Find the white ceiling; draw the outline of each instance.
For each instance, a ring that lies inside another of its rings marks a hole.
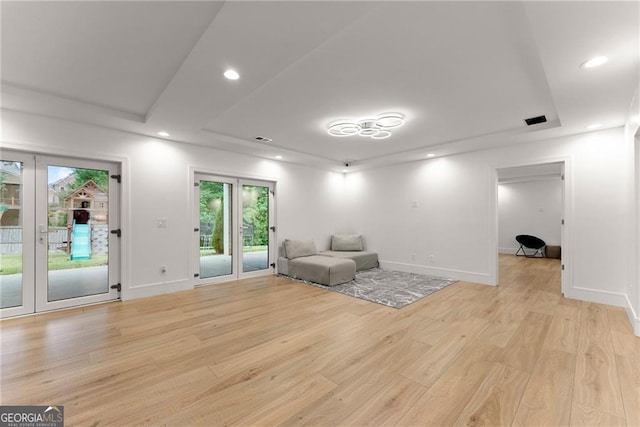
[[[587,125],[598,121],[608,128],[624,125],[639,79],[640,2],[417,2],[280,1],[174,2],[167,1],[61,2],[1,1],[2,108],[66,118],[153,136],[160,130],[169,131],[171,139],[272,158],[279,154],[286,161],[338,169],[348,160],[357,168],[422,158],[429,152],[442,155],[584,132]],[[359,137],[337,138],[327,135],[326,125],[335,119],[372,117],[384,112],[402,112],[408,120],[387,139],[379,141]],[[579,64],[596,55],[608,55],[610,61],[600,68],[580,69]],[[527,128],[523,118],[545,114],[549,122]],[[238,81],[227,81],[221,74],[230,66],[242,75]],[[254,141],[258,135],[274,139],[267,144]]]

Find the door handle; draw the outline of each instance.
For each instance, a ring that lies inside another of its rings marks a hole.
[[[39,242],[43,244],[45,243],[45,237],[48,233],[48,228],[44,225],[41,224],[39,227],[39,234],[40,232]]]

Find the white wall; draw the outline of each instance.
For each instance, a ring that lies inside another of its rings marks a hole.
[[[500,253],[514,254],[520,246],[514,238],[520,234],[527,234],[539,237],[548,245],[554,245],[558,246],[561,244],[562,190],[563,183],[558,177],[557,179],[520,182],[502,183],[498,185],[498,245]]]
[[[622,306],[626,305],[626,290],[630,279],[627,253],[633,246],[628,190],[633,178],[633,172],[627,161],[628,149],[621,127],[614,129],[504,148],[420,161],[348,175],[349,225],[367,236],[371,249],[379,251],[383,265],[491,284],[496,284],[497,268],[497,223],[496,168],[538,163],[565,161],[565,174],[568,186],[566,219],[569,232],[563,245],[567,296]],[[412,201],[418,201],[417,207],[411,208]]]
[[[369,248],[378,252],[384,267],[436,274],[484,283],[491,283],[491,264],[493,260],[488,244],[492,237],[491,228],[487,226],[492,206],[492,172],[486,163],[476,161],[474,156],[455,156],[347,174],[347,184],[349,207],[349,227],[366,236]]]
[[[343,175],[335,173],[95,127],[3,110],[2,147],[85,158],[117,161],[123,164],[122,205],[123,253],[123,298],[130,298],[192,288],[193,284],[189,255],[192,243],[191,170],[277,181],[277,238],[313,238],[320,249],[326,248],[329,234],[340,231],[358,232],[365,236],[368,248],[379,252],[383,266],[495,285],[497,274],[498,223],[496,169],[535,163],[565,161],[567,235],[563,246],[568,284],[565,294],[569,297],[623,306],[639,298],[633,272],[634,230],[633,161],[629,161],[629,153],[633,153],[633,139],[626,138],[620,128],[498,149],[419,161]],[[167,218],[169,227],[161,230],[155,226],[155,218]],[[168,273],[160,273],[159,265],[167,265]]]
[[[194,283],[190,257],[193,238],[194,216],[192,205],[193,193],[190,171],[194,169],[226,175],[265,179],[276,181],[276,222],[278,241],[287,238],[313,238],[320,249],[325,249],[330,233],[345,227],[346,221],[343,209],[343,196],[344,176],[340,174],[200,147],[95,127],[13,112],[2,111],[2,147],[94,159],[117,161],[123,163],[122,204],[123,299],[193,288]],[[166,229],[157,228],[155,218],[166,218],[168,225]],[[163,274],[160,270],[160,265],[166,265],[169,270]]]

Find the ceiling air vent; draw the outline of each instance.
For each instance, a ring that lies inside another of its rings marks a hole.
[[[547,122],[546,116],[545,115],[541,115],[541,116],[534,117],[525,119],[526,124],[530,126],[533,125]]]
[[[255,139],[256,140],[260,142],[262,142],[267,143],[272,141],[272,139],[261,136],[256,136]]]

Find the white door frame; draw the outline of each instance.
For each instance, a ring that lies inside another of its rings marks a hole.
[[[0,309],[0,318],[10,317],[34,313],[35,306],[35,247],[36,243],[35,222],[35,155],[13,151],[3,150],[2,156],[1,160],[10,161],[21,162],[23,166],[21,179],[20,198],[22,238],[22,275],[21,279],[22,295],[22,305],[8,308]]]
[[[499,251],[498,226],[499,219],[498,204],[498,170],[506,168],[539,165],[551,163],[563,163],[563,187],[562,214],[564,222],[561,226],[561,291],[564,296],[572,286],[573,281],[572,268],[573,265],[572,258],[573,253],[572,246],[573,200],[573,176],[572,159],[568,157],[560,157],[562,158],[542,159],[544,160],[516,163],[509,163],[491,167],[494,185],[492,187],[492,196],[493,202],[492,206],[493,214],[492,234],[493,242],[492,260],[493,270],[492,275],[495,279],[495,284],[499,284],[499,259],[498,255]]]
[[[237,179],[211,174],[198,172],[194,174],[194,194],[193,207],[194,211],[193,242],[192,247],[194,248],[193,265],[194,273],[196,280],[196,285],[206,284],[210,284],[234,280],[237,278],[238,269],[236,261],[238,248],[238,234],[235,232],[237,219]],[[232,261],[230,274],[210,277],[200,277],[200,208],[200,181],[204,181],[217,182],[231,185],[230,200],[226,201],[231,205],[231,209],[230,227],[231,227],[230,237],[231,257]]]
[[[53,165],[65,167],[88,169],[106,170],[109,177],[119,174],[119,165],[109,162],[89,160],[72,159],[54,156],[36,156],[36,218],[35,227],[40,235],[36,244],[35,286],[36,292],[36,312],[41,312],[109,301],[118,299],[118,290],[110,287],[120,282],[120,245],[119,238],[116,234],[108,233],[108,273],[107,292],[99,294],[52,301],[48,301],[48,268],[47,264],[48,250],[48,242],[46,238],[39,240],[45,234],[40,232],[48,229],[48,204],[47,200],[48,178],[48,166]],[[119,229],[119,185],[115,179],[109,178],[108,199],[109,203],[108,220],[109,230]]]
[[[212,172],[203,172],[197,169],[191,169],[194,189],[192,203],[193,215],[193,240],[191,255],[191,263],[194,274],[194,286],[201,286],[254,277],[271,275],[275,273],[276,236],[275,225],[275,182],[267,179],[237,177],[217,174]],[[231,199],[232,211],[231,237],[232,247],[232,271],[229,275],[201,278],[200,273],[199,231],[200,227],[199,180],[227,183],[232,185]],[[243,203],[241,192],[243,185],[255,185],[269,188],[269,224],[271,228],[269,232],[268,259],[268,269],[249,272],[243,272],[242,223],[242,215]]]
[[[275,211],[274,207],[275,203],[275,183],[268,181],[243,179],[239,179],[238,191],[241,191],[244,185],[267,187],[269,190],[269,226],[270,228],[269,233],[268,256],[267,263],[269,267],[265,270],[261,270],[250,272],[245,272],[242,270],[244,254],[243,249],[243,245],[239,244],[238,249],[238,278],[240,279],[267,275],[275,273]],[[238,197],[238,219],[242,219],[243,202],[242,197]],[[239,230],[238,234],[240,243],[243,241],[242,236],[242,226],[239,226]]]
[[[121,282],[120,251],[120,244],[118,236],[110,233],[108,238],[109,258],[107,292],[95,295],[72,298],[48,302],[48,194],[47,169],[49,164],[80,168],[107,170],[109,175],[118,175],[121,164],[113,162],[86,160],[50,155],[43,155],[3,149],[2,160],[22,162],[24,166],[21,189],[21,196],[23,246],[22,306],[0,309],[0,318],[10,317],[115,300],[119,297],[118,290],[110,286]],[[109,225],[111,229],[119,228],[120,218],[120,190],[118,182],[110,179],[109,192]]]

